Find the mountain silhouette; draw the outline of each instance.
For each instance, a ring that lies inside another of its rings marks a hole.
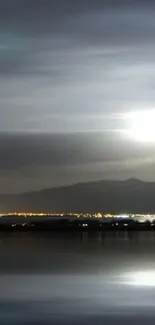
[[[60,187],[25,193],[18,195],[0,195],[0,206],[2,212],[15,211],[27,211],[37,212],[41,211],[46,212],[89,212],[91,213],[99,211],[104,213],[155,213],[155,182],[145,182],[132,178],[124,181],[112,180],[107,180],[85,183],[81,183],[73,185]]]

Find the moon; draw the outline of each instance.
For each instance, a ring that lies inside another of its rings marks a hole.
[[[155,287],[155,271],[139,271],[137,272],[132,272],[125,275],[124,278],[125,279],[124,283],[128,285],[138,286],[145,287]]]
[[[150,110],[146,111],[139,111],[131,113],[127,116],[127,120],[129,124],[128,127],[129,125],[128,133],[131,138],[136,141],[145,142],[155,142],[155,110]]]

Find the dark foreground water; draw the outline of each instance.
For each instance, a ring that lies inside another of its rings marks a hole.
[[[92,325],[109,324],[155,324],[155,232],[119,233],[109,232],[102,234],[99,233],[67,234],[38,233],[34,234],[10,234],[0,233],[0,325],[7,324],[13,325],[24,324],[34,324],[38,325],[43,324],[66,324],[87,324]]]

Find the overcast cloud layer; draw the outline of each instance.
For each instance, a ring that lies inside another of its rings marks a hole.
[[[0,0],[0,147],[1,153],[0,170],[1,192],[11,192],[73,183],[77,181],[107,178],[124,178],[133,176],[154,181],[154,163],[153,148],[134,144],[122,137],[116,132],[108,131],[127,127],[119,117],[121,113],[143,108],[150,109],[155,108],[155,5],[154,1],[80,0]],[[39,136],[13,136],[10,134],[23,131],[29,134],[39,132]],[[44,132],[52,134],[50,136],[41,136]],[[103,133],[91,133],[102,129]],[[80,135],[81,130],[87,132]],[[71,136],[77,131],[78,135]]]

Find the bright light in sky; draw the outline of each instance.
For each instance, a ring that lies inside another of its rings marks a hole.
[[[135,141],[148,142],[155,142],[155,110],[150,110],[146,111],[140,111],[134,112],[126,116],[126,120],[127,118],[129,123],[129,128],[128,133],[129,131],[129,136],[133,138]]]
[[[154,287],[155,285],[155,271],[139,271],[135,272],[132,272],[126,275],[125,277],[126,279],[124,283],[129,285],[142,286],[149,286]]]

